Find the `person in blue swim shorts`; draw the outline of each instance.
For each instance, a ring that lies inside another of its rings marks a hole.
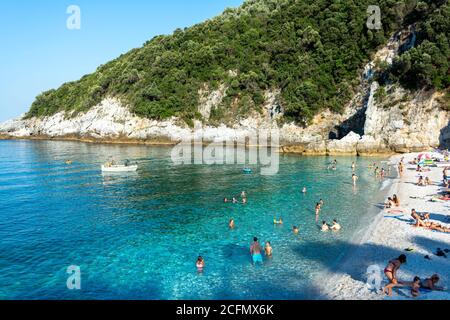
[[[262,252],[262,248],[257,238],[255,237],[253,240],[253,242],[250,247],[250,252],[252,256],[253,262],[254,266],[255,265],[258,263],[263,263],[263,260],[261,252]]]

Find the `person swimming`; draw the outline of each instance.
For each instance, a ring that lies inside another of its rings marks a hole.
[[[305,194],[307,193],[307,189],[305,186],[302,190],[302,193]]]
[[[354,186],[356,186],[357,181],[359,178],[356,174],[352,174],[353,187]]]
[[[295,234],[299,234],[299,228],[297,226],[293,226],[293,233]]]
[[[265,255],[270,258],[273,256],[273,250],[271,246],[271,244],[268,240],[265,245]]]
[[[234,229],[235,228],[235,224],[234,219],[231,219],[229,222],[229,227],[230,229]]]
[[[352,162],[351,168],[354,173],[356,170],[356,166],[355,162]]]
[[[326,221],[323,221],[322,224],[321,230],[322,232],[326,232],[330,230],[330,228],[328,224],[327,225]]]
[[[253,242],[250,247],[250,251],[252,258],[254,266],[255,265],[258,263],[263,263],[263,261],[261,253],[262,249],[257,237],[254,237]]]
[[[197,260],[196,265],[198,272],[203,272],[205,266],[205,262],[202,256],[199,256]]]
[[[340,224],[338,223],[336,219],[334,220],[333,221],[332,226],[330,228],[331,230],[336,231],[340,231],[342,228]]]
[[[278,221],[275,216],[274,221],[274,225],[283,225],[283,220],[280,216],[280,218]]]

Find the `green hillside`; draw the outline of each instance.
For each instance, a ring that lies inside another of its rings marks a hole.
[[[223,83],[229,88],[220,108],[212,112],[212,120],[244,115],[251,110],[260,110],[264,100],[264,92],[268,89],[281,89],[280,101],[285,111],[285,117],[303,123],[307,122],[318,112],[326,108],[339,112],[352,95],[352,90],[358,83],[358,73],[375,50],[386,42],[391,35],[402,26],[417,22],[418,37],[416,47],[403,54],[390,70],[385,70],[387,81],[397,81],[408,87],[434,87],[440,89],[449,87],[449,60],[450,8],[448,0],[401,1],[387,0],[374,1],[381,7],[383,28],[379,31],[366,29],[367,7],[375,2],[371,0],[249,0],[239,8],[226,10],[222,15],[184,30],[176,30],[172,35],[156,37],[144,44],[142,48],[135,49],[108,63],[99,67],[95,73],[85,76],[79,81],[64,84],[59,89],[46,92],[37,97],[29,112],[28,117],[50,115],[60,111],[86,111],[107,96],[117,97],[129,104],[135,114],[154,119],[164,119],[175,115],[187,120],[201,117],[197,111],[199,98],[198,90],[206,85],[211,90]]]

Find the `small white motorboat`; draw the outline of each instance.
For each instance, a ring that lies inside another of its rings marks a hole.
[[[105,172],[133,172],[137,171],[138,167],[137,165],[132,165],[128,166],[122,165],[113,165],[109,166],[105,165],[102,165],[102,171]]]
[[[135,163],[131,163],[127,160],[124,165],[120,165],[113,163],[115,162],[110,162],[103,165],[102,166],[102,172],[133,172],[137,171],[138,167],[139,166]]]

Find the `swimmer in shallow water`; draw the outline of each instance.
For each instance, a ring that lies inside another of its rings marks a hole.
[[[342,228],[340,224],[338,223],[336,219],[334,220],[333,221],[332,226],[329,228],[333,231],[340,231]]]
[[[298,233],[299,235],[299,228],[297,226],[293,226],[293,233],[297,235]]]
[[[274,225],[283,225],[283,220],[280,216],[280,218],[278,221],[275,216],[274,221]]]
[[[353,187],[354,186],[356,186],[357,181],[359,178],[356,174],[352,174]]]
[[[203,272],[205,266],[205,262],[202,256],[199,256],[196,263],[196,266],[199,273]]]
[[[235,224],[234,219],[231,219],[229,222],[229,227],[230,229],[234,229],[235,228]]]
[[[273,256],[273,250],[271,246],[271,244],[268,240],[265,245],[265,255],[270,258]]]
[[[307,193],[307,189],[305,186],[302,190],[302,193],[305,194]]]
[[[262,249],[257,238],[258,237],[254,237],[253,242],[250,247],[250,251],[252,258],[254,266],[255,265],[258,263],[263,263],[263,261],[261,253]]]
[[[327,232],[331,229],[330,228],[326,222],[327,221],[323,221],[322,224],[321,231],[323,232]]]
[[[317,203],[315,209],[316,221],[317,223],[319,218],[321,207],[320,203]]]

